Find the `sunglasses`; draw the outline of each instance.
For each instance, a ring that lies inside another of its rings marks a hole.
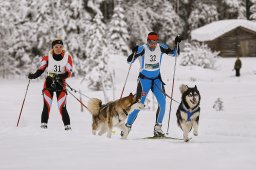
[[[148,43],[154,45],[156,45],[158,42],[155,40],[148,40]]]

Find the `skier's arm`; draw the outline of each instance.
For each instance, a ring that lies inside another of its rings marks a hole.
[[[144,51],[145,53],[143,46],[137,46],[132,49],[133,53],[130,55],[129,56],[127,59],[127,61],[128,63],[133,62],[140,56],[144,55]]]
[[[164,53],[168,54],[169,55],[171,54],[175,57],[180,54],[180,48],[178,46],[179,43],[181,42],[182,38],[179,34],[178,37],[177,35],[174,41],[175,46],[174,49],[170,49],[166,44],[160,44],[161,52]]]
[[[48,65],[48,56],[43,56],[41,60],[40,65],[38,69],[35,73],[29,73],[28,78],[31,79],[35,79],[41,76],[47,67]]]
[[[171,49],[165,44],[160,44],[160,48],[162,53],[164,53],[168,55],[171,55],[176,56],[176,47],[173,48],[175,49]]]

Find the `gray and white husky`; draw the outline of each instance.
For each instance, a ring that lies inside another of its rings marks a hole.
[[[193,133],[196,137],[198,134],[198,127],[200,112],[200,103],[201,97],[199,92],[197,88],[197,86],[192,87],[192,88],[187,86],[187,85],[182,84],[180,87],[180,89],[182,96],[182,100],[180,104],[176,113],[178,126],[182,129],[183,133],[183,138],[185,142],[188,142],[189,140],[188,134],[192,129],[193,127]]]

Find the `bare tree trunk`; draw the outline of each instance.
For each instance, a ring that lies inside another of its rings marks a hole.
[[[102,84],[102,90],[104,95],[105,103],[109,102],[109,99],[106,92],[105,85],[104,78],[103,76],[101,80]]]
[[[112,88],[113,95],[111,96],[113,96],[113,100],[115,100],[115,86],[114,82],[115,74],[115,70],[113,70],[111,74],[111,78]]]
[[[246,0],[245,4],[246,3],[245,5],[246,9],[246,17],[249,21],[251,13],[250,8],[252,6],[252,2],[251,4],[250,0]]]

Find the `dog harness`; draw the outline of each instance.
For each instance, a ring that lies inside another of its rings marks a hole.
[[[193,109],[192,110],[190,113],[189,109],[184,105],[183,101],[180,106],[182,106],[180,108],[182,109],[180,110],[186,113],[187,113],[187,121],[191,121],[191,116],[195,113],[199,111],[200,111],[200,109],[199,105],[197,106]]]
[[[155,84],[155,82],[154,84],[155,80],[159,79],[163,84],[164,85],[166,84],[163,82],[160,74],[156,77],[155,78],[151,78],[147,77],[141,73],[139,74],[139,78],[144,79],[152,80],[151,81],[151,88],[152,90]]]

